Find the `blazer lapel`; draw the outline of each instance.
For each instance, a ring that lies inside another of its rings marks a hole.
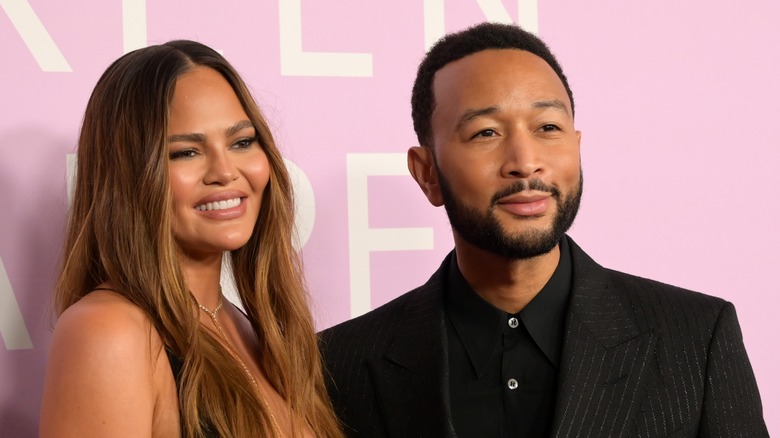
[[[390,437],[455,437],[450,418],[447,356],[445,348],[447,344],[442,301],[443,281],[449,261],[448,256],[439,269],[424,286],[413,292],[399,325],[392,343],[382,358],[368,363],[384,420]]]
[[[627,298],[618,287],[610,281],[607,270],[595,263],[573,241],[569,240],[572,250],[574,275],[559,373],[558,398],[553,423],[553,437],[583,436],[601,436],[618,437],[627,435],[627,426],[634,417],[651,367],[655,338],[652,327],[641,327],[634,316]]]

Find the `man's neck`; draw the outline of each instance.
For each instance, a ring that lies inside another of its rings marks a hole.
[[[560,249],[559,244],[548,253],[530,259],[520,260],[508,258],[491,253],[472,245],[456,235],[455,243],[458,266],[463,276],[469,284],[481,297],[494,306],[508,313],[516,313],[523,309],[539,292],[547,283],[557,268],[560,256]]]

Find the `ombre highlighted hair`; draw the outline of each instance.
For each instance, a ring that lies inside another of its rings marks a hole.
[[[294,424],[309,426],[318,437],[342,437],[325,390],[322,367],[298,255],[293,246],[293,196],[289,175],[263,116],[248,89],[233,67],[218,52],[194,41],[174,41],[130,52],[115,61],[100,78],[89,99],[78,142],[78,166],[75,193],[68,224],[62,266],[56,289],[56,309],[58,315],[102,283],[110,282],[124,297],[143,310],[168,349],[183,360],[178,390],[183,432],[188,437],[200,436],[205,423],[220,437],[275,436],[270,416],[240,365],[225,359],[224,348],[198,321],[197,304],[188,289],[179,266],[179,252],[172,233],[172,204],[168,172],[167,126],[176,82],[182,75],[197,67],[208,67],[220,73],[232,87],[256,131],[270,165],[270,181],[264,193],[259,217],[247,245],[230,253],[231,267],[242,303],[260,345],[260,366],[274,388],[287,401]]]

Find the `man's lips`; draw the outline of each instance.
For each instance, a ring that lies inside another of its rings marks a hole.
[[[496,204],[501,208],[515,215],[528,217],[541,215],[547,211],[552,199],[552,194],[546,192],[530,191],[523,191],[499,199]]]

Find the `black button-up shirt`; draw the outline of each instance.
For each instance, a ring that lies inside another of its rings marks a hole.
[[[549,436],[555,404],[557,378],[572,274],[571,257],[565,237],[560,244],[560,261],[552,277],[532,301],[517,314],[509,314],[493,306],[476,294],[461,274],[454,256],[451,262],[444,301],[446,317],[451,410],[455,430],[459,438],[480,437],[544,437]]]

